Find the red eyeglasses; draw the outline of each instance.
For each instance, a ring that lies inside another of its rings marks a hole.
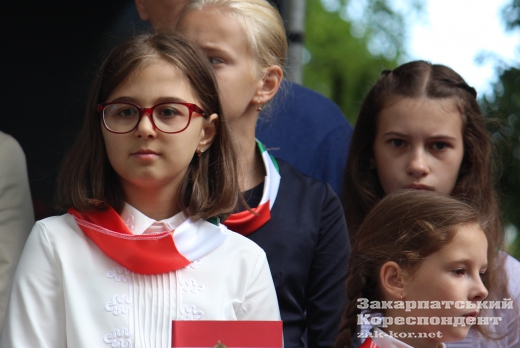
[[[108,103],[103,103],[98,105],[98,111],[102,116],[104,125],[107,130],[113,133],[120,134],[128,133],[136,129],[144,113],[148,115],[154,127],[164,133],[171,134],[179,133],[183,131],[189,126],[193,113],[195,113],[195,117],[201,116],[206,117],[205,113],[200,107],[195,104],[179,102],[167,102],[158,104],[149,108],[142,108],[132,103],[124,102],[112,102]]]

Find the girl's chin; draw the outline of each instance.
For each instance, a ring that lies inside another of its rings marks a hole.
[[[449,330],[444,329],[441,332],[443,336],[442,338],[442,342],[447,343],[452,342],[456,342],[461,341],[465,339],[468,333],[471,326],[466,326],[464,327],[460,326],[458,327],[454,327]]]

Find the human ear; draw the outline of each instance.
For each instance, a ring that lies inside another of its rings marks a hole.
[[[400,266],[396,263],[392,261],[388,261],[381,267],[380,272],[380,283],[382,291],[386,294],[393,298],[402,299],[405,295],[404,293],[407,276]]]
[[[140,17],[142,21],[147,21],[149,20],[149,16],[145,3],[148,0],[135,0],[136,7]]]
[[[273,65],[268,68],[265,72],[261,82],[260,87],[257,92],[254,99],[258,104],[264,104],[271,100],[278,91],[280,86],[283,79],[283,71],[281,67],[277,65]]]
[[[215,138],[218,126],[219,118],[217,114],[213,114],[205,119],[202,130],[201,129],[199,144],[198,149],[202,150],[202,152],[206,151],[211,145]]]

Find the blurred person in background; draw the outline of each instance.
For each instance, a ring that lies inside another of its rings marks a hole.
[[[26,240],[34,223],[34,215],[29,186],[25,155],[18,142],[8,134],[0,132],[0,332],[3,325],[4,319],[14,273]]]

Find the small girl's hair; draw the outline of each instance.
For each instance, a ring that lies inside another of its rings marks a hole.
[[[362,312],[358,307],[358,299],[365,298],[371,301],[381,301],[382,297],[380,292],[379,273],[383,264],[390,261],[395,262],[411,276],[427,256],[441,249],[452,240],[459,226],[469,224],[478,224],[486,233],[488,226],[487,221],[471,206],[453,198],[435,193],[413,190],[404,190],[387,196],[380,201],[370,212],[359,228],[359,233],[353,245],[346,288],[348,296],[348,303],[344,311],[340,328],[340,333],[334,345],[335,348],[349,347],[358,327],[357,322],[357,315]],[[486,273],[483,278],[484,285],[488,288],[489,278]],[[492,259],[487,263],[493,263]]]
[[[485,120],[476,99],[476,91],[466,83],[462,77],[450,68],[443,65],[432,64],[424,61],[414,61],[402,65],[392,71],[386,69],[369,92],[362,104],[352,139],[344,182],[343,200],[347,222],[351,239],[357,238],[357,230],[371,209],[385,194],[381,186],[376,170],[370,166],[370,159],[374,158],[373,149],[379,112],[401,98],[419,98],[440,99],[453,98],[463,119],[463,138],[464,154],[459,173],[452,195],[474,206],[492,222],[489,236],[497,247],[502,246],[503,240],[502,226],[493,183],[490,140],[485,126]]]
[[[216,217],[224,219],[231,214],[240,194],[236,171],[236,158],[231,141],[229,130],[223,113],[217,90],[217,86],[213,71],[206,56],[193,44],[175,34],[142,34],[134,37],[113,49],[102,65],[95,77],[90,91],[84,123],[78,138],[63,162],[58,178],[58,203],[60,208],[65,209],[72,207],[80,211],[105,210],[108,204],[120,213],[126,200],[118,177],[108,160],[101,129],[102,125],[97,105],[106,101],[110,94],[131,74],[145,67],[152,62],[163,61],[170,64],[184,75],[206,117],[214,113],[220,116],[215,138],[210,148],[199,157],[193,157],[177,196],[178,204],[181,210],[194,219]]]

